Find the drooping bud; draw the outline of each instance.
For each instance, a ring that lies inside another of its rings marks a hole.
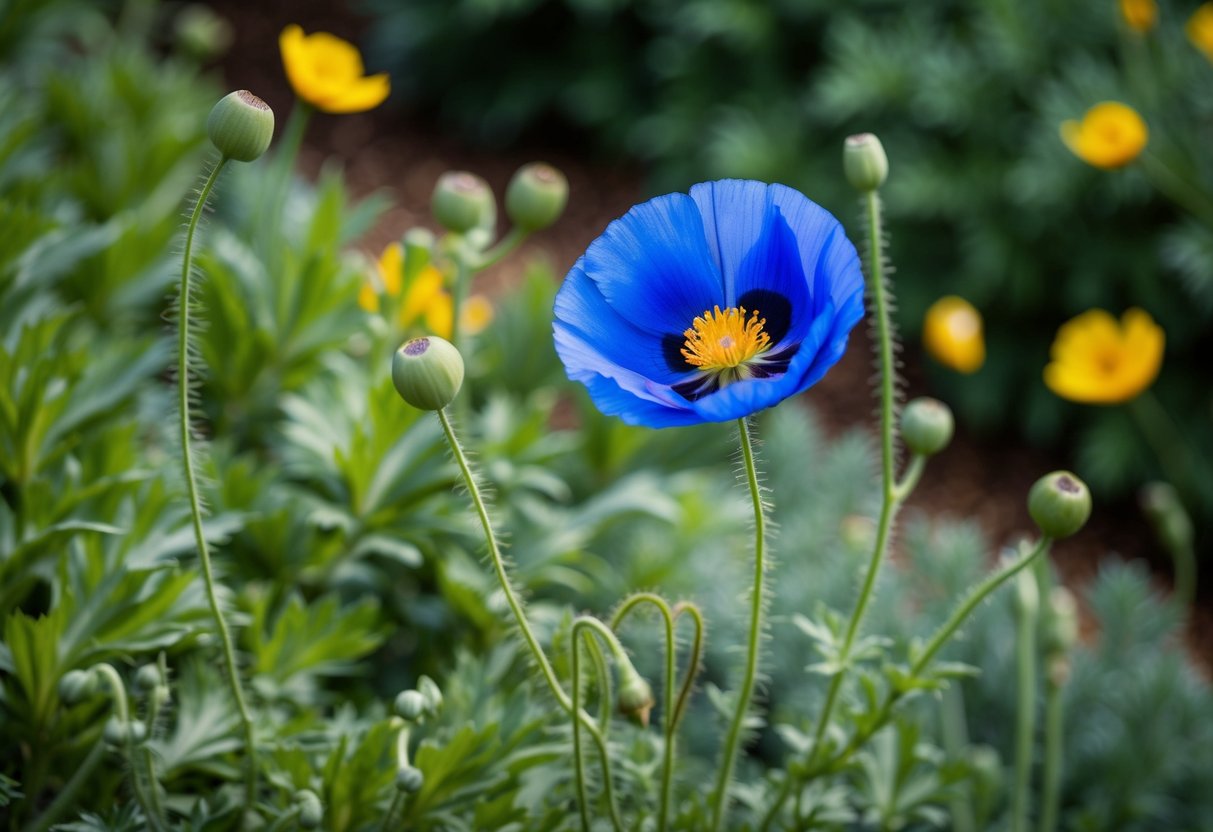
[[[904,409],[901,418],[901,435],[906,445],[912,453],[924,456],[931,456],[940,452],[950,443],[954,429],[954,420],[952,412],[947,405],[933,398],[927,397],[920,397],[909,402]]]
[[[421,789],[424,783],[424,773],[419,769],[410,765],[406,765],[397,769],[395,782],[397,790],[407,793],[415,793]]]
[[[536,162],[524,166],[517,171],[508,185],[505,198],[506,212],[511,221],[522,230],[532,232],[549,227],[561,216],[567,203],[569,189],[567,180],[563,173],[547,163]]]
[[[1033,520],[1044,534],[1055,539],[1062,539],[1073,535],[1083,527],[1090,516],[1092,505],[1090,493],[1085,483],[1074,474],[1067,471],[1057,471],[1044,476],[1033,485],[1028,496],[1028,510]]]
[[[145,693],[151,691],[157,686],[161,684],[161,676],[159,667],[154,664],[147,664],[140,667],[136,673],[134,681],[136,690]]]
[[[140,744],[147,738],[147,731],[145,725],[140,722],[125,722],[114,716],[107,721],[103,734],[105,741],[111,745],[118,746],[126,744],[128,741],[136,745]]]
[[[418,690],[406,690],[398,695],[394,704],[394,711],[402,718],[411,722],[416,721],[427,712],[425,697]]]
[[[1142,488],[1139,497],[1141,506],[1154,529],[1160,543],[1170,552],[1191,550],[1194,542],[1194,531],[1192,522],[1174,487],[1165,482],[1151,482]]]
[[[491,190],[482,178],[467,172],[445,172],[437,182],[431,200],[431,209],[434,217],[441,226],[452,232],[463,234],[477,227],[490,209],[493,198]]]
[[[208,137],[225,158],[243,162],[250,162],[260,157],[269,147],[274,131],[274,113],[264,101],[247,90],[240,90],[228,94],[215,105],[207,119]]]
[[[294,801],[299,808],[298,821],[301,828],[308,829],[319,828],[323,822],[324,814],[323,805],[317,795],[312,790],[300,790],[294,794]]]
[[[888,158],[878,137],[870,133],[849,136],[844,143],[844,171],[847,179],[851,186],[862,192],[876,191],[885,181],[888,174]]]
[[[423,410],[435,411],[446,407],[459,392],[464,376],[464,362],[458,350],[446,340],[436,336],[427,336],[412,339],[401,346],[394,354],[392,368],[392,379],[399,394],[408,404]]]
[[[418,679],[418,689],[425,699],[427,712],[431,717],[436,716],[441,712],[444,702],[443,695],[438,685],[429,676],[423,675]]]
[[[655,702],[651,686],[629,663],[621,667],[618,700],[619,712],[635,723],[644,727],[648,727],[650,714]]]
[[[99,689],[99,680],[94,672],[82,670],[73,670],[64,674],[61,678],[58,685],[58,693],[63,702],[70,707],[85,701],[95,695]]]

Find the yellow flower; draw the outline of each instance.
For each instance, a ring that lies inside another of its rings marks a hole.
[[[985,349],[981,314],[966,300],[957,296],[946,296],[934,302],[925,315],[923,339],[926,350],[939,362],[959,372],[968,374],[976,372],[983,365],[985,358]]]
[[[369,313],[381,312],[381,297],[387,298],[390,307],[397,308],[396,316],[401,330],[421,329],[444,338],[450,338],[453,318],[453,300],[446,288],[446,279],[442,272],[431,264],[426,266],[404,286],[404,248],[399,242],[393,242],[385,248],[377,263],[377,274],[363,282],[358,299],[359,305]],[[462,332],[473,336],[484,330],[493,319],[493,307],[483,295],[471,295],[465,303],[460,314]]]
[[[1202,51],[1208,60],[1213,61],[1213,3],[1207,2],[1198,7],[1186,23],[1185,30],[1188,38],[1195,47]]]
[[[304,101],[327,113],[354,113],[372,109],[384,101],[391,91],[388,74],[365,76],[360,52],[353,44],[323,31],[306,36],[299,25],[290,24],[280,34],[280,49],[286,74],[295,94]]]
[[[1128,164],[1138,157],[1147,144],[1148,130],[1145,122],[1136,111],[1126,105],[1116,102],[1102,102],[1088,110],[1081,122],[1070,120],[1063,122],[1060,130],[1062,139],[1074,154],[1092,166],[1104,169],[1118,168]]]
[[[1125,312],[1120,322],[1104,310],[1096,309],[1085,312],[1061,326],[1051,348],[1051,362],[1044,370],[1044,382],[1057,395],[1071,401],[1094,404],[1113,404],[1129,401],[1149,387],[1158,375],[1162,361],[1165,337],[1162,330],[1144,310],[1133,308]]]
[[[1158,10],[1156,0],[1120,0],[1120,11],[1123,19],[1130,29],[1143,34],[1151,30],[1156,25]]]
[[[372,277],[365,280],[360,288],[358,302],[361,308],[370,313],[377,313],[380,309],[379,294],[386,294],[391,297],[400,295],[403,270],[403,261],[404,253],[403,246],[398,242],[393,242],[385,248],[377,263],[377,283]]]

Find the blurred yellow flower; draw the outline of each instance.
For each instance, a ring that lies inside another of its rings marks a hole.
[[[1208,60],[1213,61],[1213,3],[1207,2],[1197,8],[1185,25],[1185,31],[1188,38],[1195,47],[1202,51]]]
[[[1087,163],[1098,168],[1109,169],[1121,167],[1135,160],[1146,146],[1148,139],[1148,130],[1145,122],[1135,110],[1119,102],[1102,102],[1089,109],[1081,121],[1067,120],[1060,126],[1061,137],[1072,152]]]
[[[924,322],[923,340],[928,353],[945,366],[962,373],[974,373],[984,364],[985,350],[982,316],[967,300],[957,296],[946,296],[936,301],[927,311]]]
[[[384,101],[390,92],[390,83],[388,74],[366,76],[359,50],[353,44],[323,31],[306,36],[299,25],[290,24],[280,34],[280,49],[286,74],[295,94],[302,100],[327,113],[354,113],[372,109]]]
[[[1120,0],[1120,9],[1122,17],[1129,28],[1139,33],[1145,33],[1151,30],[1156,24],[1158,12],[1156,0]]]
[[[446,338],[451,337],[453,314],[453,300],[445,285],[445,276],[435,267],[429,264],[419,272],[404,286],[404,248],[399,242],[393,242],[385,248],[378,261],[376,279],[365,280],[359,292],[358,304],[367,312],[378,313],[382,308],[381,297],[389,299],[389,306],[397,307],[396,317],[402,330],[421,328],[431,334]],[[493,307],[483,295],[471,295],[465,303],[460,314],[462,332],[473,336],[484,330],[493,319]]]
[[[1115,404],[1131,400],[1148,388],[1158,375],[1162,361],[1165,338],[1163,331],[1146,312],[1137,307],[1125,312],[1120,322],[1103,309],[1093,309],[1081,314],[1061,326],[1051,348],[1051,361],[1044,370],[1044,382],[1057,395],[1070,401],[1094,404]]]

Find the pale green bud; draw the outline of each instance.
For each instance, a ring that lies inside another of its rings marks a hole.
[[[1142,488],[1139,497],[1142,508],[1154,529],[1160,543],[1170,552],[1183,552],[1191,549],[1194,543],[1194,531],[1192,522],[1174,487],[1165,482],[1151,482]]]
[[[901,416],[901,436],[910,452],[923,456],[931,456],[940,452],[950,443],[954,429],[954,420],[952,412],[948,406],[934,398],[922,397],[913,400],[906,405]]]
[[[323,805],[317,795],[312,790],[300,790],[294,794],[294,800],[299,808],[298,822],[300,827],[306,829],[314,829],[320,827],[323,821],[324,814]]]
[[[443,228],[456,233],[464,234],[477,227],[491,207],[493,196],[487,184],[482,178],[467,172],[445,172],[437,182],[431,200],[431,208],[434,218]]]
[[[394,704],[394,711],[403,719],[414,722],[427,712],[425,696],[416,690],[406,690],[398,695]]]
[[[124,722],[114,716],[107,721],[103,734],[105,741],[110,744],[116,746],[124,745],[129,741],[137,746],[147,738],[147,731],[145,725],[140,722]]]
[[[397,769],[396,776],[396,787],[399,791],[409,793],[415,793],[421,789],[424,783],[424,774],[420,769],[407,765]]]
[[[59,695],[63,702],[70,707],[92,698],[99,691],[99,681],[95,672],[82,670],[73,670],[64,674],[59,681],[58,688]]]
[[[443,694],[437,684],[429,676],[423,675],[418,679],[418,689],[425,699],[427,712],[432,716],[436,716],[441,712],[444,702]]]
[[[1085,483],[1070,471],[1057,471],[1044,476],[1033,485],[1028,496],[1028,507],[1030,516],[1045,535],[1055,539],[1062,539],[1073,535],[1083,527],[1090,516],[1092,505],[1090,493]]]
[[[412,339],[401,346],[394,354],[392,368],[392,379],[399,394],[408,404],[423,410],[435,411],[446,407],[459,392],[464,376],[464,362],[457,349],[446,340],[436,336],[427,336]]]
[[[655,702],[651,686],[635,669],[628,665],[621,668],[618,701],[619,712],[635,723],[644,727],[648,727],[650,714]]]
[[[848,137],[844,143],[844,172],[849,183],[858,190],[866,192],[878,190],[887,178],[889,168],[886,153],[879,138],[869,132]]]
[[[269,147],[274,131],[274,113],[263,100],[246,90],[240,90],[228,94],[215,105],[207,119],[208,137],[225,158],[243,162],[250,162],[260,157]]]
[[[135,675],[134,684],[137,691],[146,692],[153,690],[157,686],[161,684],[161,676],[159,667],[154,664],[147,664],[140,667]]]
[[[1064,587],[1058,585],[1050,591],[1049,608],[1044,635],[1044,647],[1046,653],[1063,655],[1069,652],[1078,641],[1079,633],[1079,623],[1077,603],[1072,593]]]
[[[505,198],[506,212],[512,222],[522,230],[530,232],[541,230],[550,226],[561,216],[567,203],[569,189],[567,180],[563,173],[548,164],[536,162],[524,166],[517,171],[508,185]]]

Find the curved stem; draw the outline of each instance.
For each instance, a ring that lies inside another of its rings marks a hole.
[[[183,263],[178,304],[178,393],[179,427],[183,464],[195,540],[202,566],[208,603],[218,631],[230,686],[243,729],[247,766],[245,785],[245,810],[252,811],[256,802],[258,770],[254,729],[238,673],[232,639],[219,603],[210,555],[202,521],[202,509],[194,466],[189,392],[190,374],[190,350],[192,247],[199,220],[216,181],[227,161],[226,156],[218,162],[207,179],[195,205],[188,224],[183,255]]]
[[[510,229],[492,248],[484,252],[474,265],[477,271],[486,269],[498,263],[512,252],[525,240],[529,233],[515,226]]]
[[[131,715],[126,689],[120,676],[112,665],[103,662],[94,666],[94,670],[106,679],[112,692],[115,711],[124,733],[123,749],[127,762],[132,790],[150,828],[156,832],[163,828],[160,817],[153,802],[145,794],[139,771],[139,763],[133,737]]]
[[[749,486],[755,519],[755,557],[746,662],[742,684],[737,700],[736,709],[727,734],[713,797],[712,828],[718,830],[724,827],[728,808],[728,792],[749,706],[756,683],[763,626],[763,612],[765,604],[765,514],[755,462],[752,439],[744,417],[737,420],[737,424],[747,480]]]
[[[598,721],[605,735],[609,730],[613,701],[613,695],[609,668],[605,656],[598,642],[593,639],[585,639],[585,645],[589,651],[591,660],[594,664],[594,671],[599,684]]]
[[[694,626],[693,638],[685,676],[676,701],[671,722],[671,731],[675,731],[685,712],[693,686],[701,664],[704,644],[704,621],[702,613],[693,602],[680,602],[673,610],[675,620],[684,612],[690,615]]]
[[[571,684],[572,688],[571,701],[574,715],[572,719],[572,739],[574,766],[574,776],[578,798],[578,808],[583,832],[591,832],[591,824],[589,810],[589,796],[586,782],[585,767],[582,749],[581,722],[575,715],[581,708],[580,643],[578,622],[574,622],[571,639]]]
[[[576,704],[570,714],[577,715],[573,720],[575,766],[583,818],[587,818],[588,802],[585,787],[583,764],[581,760],[579,732],[582,724],[591,735],[598,747],[603,774],[603,788],[612,822],[616,830],[622,830],[623,826],[613,787],[613,777],[605,732],[607,722],[598,727],[583,716],[585,712]],[[593,640],[594,633],[605,641],[619,663],[630,662],[615,634],[602,622],[590,616],[582,616],[574,620],[570,637],[573,644],[573,662],[578,663],[578,646],[583,632],[587,644],[598,645]],[[573,676],[573,702],[579,702],[580,694],[579,676]],[[605,688],[607,675],[599,682]]]
[[[616,631],[627,614],[641,603],[649,603],[657,609],[663,620],[666,646],[665,656],[666,660],[664,688],[663,720],[664,738],[662,778],[658,819],[658,831],[663,832],[668,828],[668,814],[672,790],[675,750],[675,708],[674,687],[676,683],[676,648],[673,614],[667,602],[656,593],[640,593],[629,598],[612,617],[611,628]]]

